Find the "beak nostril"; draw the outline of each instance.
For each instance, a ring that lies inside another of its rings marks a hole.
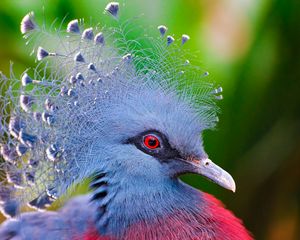
[[[209,164],[208,160],[206,163],[205,161],[205,166],[208,166]]]

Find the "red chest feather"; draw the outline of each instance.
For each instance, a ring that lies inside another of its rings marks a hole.
[[[201,207],[202,211],[196,211],[192,214],[180,210],[176,211],[170,216],[159,218],[147,223],[143,222],[138,223],[130,227],[126,230],[121,238],[123,240],[181,240],[185,239],[200,240],[249,240],[253,239],[249,233],[242,224],[243,223],[228,210],[223,207],[222,203],[209,194],[205,194],[203,198],[207,199],[205,208]],[[95,230],[92,230],[87,233],[84,239],[87,240],[112,240],[116,238],[100,237]]]

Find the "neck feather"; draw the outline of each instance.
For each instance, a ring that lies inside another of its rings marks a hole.
[[[94,189],[92,201],[96,202],[98,214],[97,212],[96,225],[98,230],[101,234],[119,236],[130,226],[139,222],[146,222],[169,215],[178,210],[186,212],[198,212],[201,205],[201,193],[197,190],[185,184],[178,179],[157,179],[150,182],[144,179],[119,180],[118,182],[108,181],[108,179],[115,179],[109,177],[108,174],[99,174],[90,185]]]

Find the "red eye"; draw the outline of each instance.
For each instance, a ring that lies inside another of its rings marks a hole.
[[[159,147],[160,147],[160,142],[158,138],[159,137],[157,137],[153,135],[146,135],[143,140],[144,141],[144,145],[148,148],[151,149],[155,149]]]

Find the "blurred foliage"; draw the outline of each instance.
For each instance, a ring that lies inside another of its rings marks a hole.
[[[220,84],[224,90],[224,99],[220,104],[222,111],[217,131],[205,132],[205,145],[211,159],[233,174],[237,184],[237,194],[232,194],[197,176],[187,176],[183,179],[192,185],[217,196],[244,221],[246,226],[252,231],[256,239],[281,240],[300,239],[300,64],[299,53],[300,33],[300,0],[237,0],[121,0],[122,14],[130,17],[145,13],[140,19],[141,25],[156,26],[162,24],[168,25],[169,32],[178,37],[183,33],[189,34],[191,38],[187,46],[197,54],[208,70],[213,81]],[[34,58],[29,56],[29,50],[24,47],[24,42],[19,32],[19,22],[28,11],[34,10],[38,19],[43,19],[48,26],[56,19],[63,19],[66,15],[66,21],[75,18],[82,17],[96,21],[102,13],[107,0],[46,0],[42,1],[26,0],[2,0],[0,6],[0,68],[5,74],[9,74],[10,59],[15,62],[14,71],[18,75],[28,67],[34,65]]]

